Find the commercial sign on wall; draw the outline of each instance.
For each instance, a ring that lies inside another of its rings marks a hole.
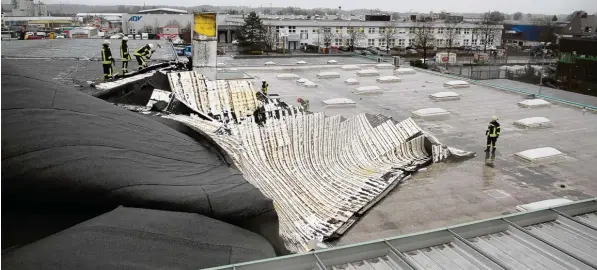
[[[143,16],[142,16],[134,15],[136,16],[131,16],[128,21],[135,22],[136,22],[140,21]]]
[[[215,38],[217,30],[216,21],[216,13],[194,13],[194,18],[193,37],[196,38],[202,37]]]

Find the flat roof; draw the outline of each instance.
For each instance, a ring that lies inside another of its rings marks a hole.
[[[157,12],[163,11],[164,12],[182,13],[188,13],[188,11],[187,10],[183,10],[170,8],[155,8],[157,9],[152,9],[142,10],[138,11],[138,13],[142,13]]]
[[[415,120],[420,127],[430,132],[447,145],[479,153],[476,158],[459,163],[443,163],[435,164],[416,174],[369,211],[341,238],[334,245],[344,245],[430,229],[497,216],[515,211],[517,205],[548,199],[563,197],[575,200],[597,196],[597,186],[593,176],[597,174],[596,158],[597,140],[593,140],[597,135],[597,114],[577,108],[554,103],[551,107],[539,108],[521,108],[516,104],[526,98],[512,90],[500,90],[489,86],[473,84],[468,88],[446,90],[442,84],[453,79],[426,72],[409,75],[399,75],[403,82],[387,84],[376,83],[377,77],[357,77],[354,71],[344,71],[340,67],[351,59],[338,57],[338,65],[280,67],[238,68],[254,78],[253,85],[260,85],[262,80],[267,80],[270,94],[279,94],[285,101],[293,103],[299,97],[310,100],[310,110],[331,115],[353,116],[361,113],[382,114],[400,120],[411,117],[414,110],[439,107],[452,113],[448,119],[435,121]],[[518,152],[539,147],[554,147],[567,155],[563,161],[541,165],[524,163],[513,156]],[[493,115],[497,115],[502,126],[502,133],[498,141],[494,168],[486,166],[483,151],[486,143],[485,132],[488,123]],[[553,122],[552,128],[534,130],[517,128],[513,125],[514,121],[529,117],[546,117]],[[280,80],[275,77],[281,73],[294,73],[318,84],[318,88],[306,88],[299,85],[293,80]],[[355,108],[325,108],[322,101],[332,98],[349,98],[357,103]],[[452,91],[461,94],[461,100],[441,102],[435,102],[428,98],[430,94],[443,91]],[[357,86],[376,86],[384,88],[384,94],[377,96],[361,96],[351,93]],[[340,79],[318,79],[316,75],[323,71],[334,71],[340,73]],[[361,81],[359,85],[346,85],[342,82],[348,78],[355,78]],[[381,70],[379,76],[392,75],[392,70]],[[310,58],[293,58],[294,61],[304,60],[310,62]]]
[[[597,203],[593,198],[585,201],[577,202],[544,210],[519,213],[476,222],[463,224],[415,234],[383,239],[355,245],[318,250],[318,251],[220,267],[210,269],[242,270],[297,269],[412,269],[581,269],[593,269],[597,267],[597,211]]]

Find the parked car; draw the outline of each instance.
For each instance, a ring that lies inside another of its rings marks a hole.
[[[232,45],[238,45],[238,40],[233,40],[232,43]]]
[[[63,39],[66,37],[63,35],[59,35],[55,36],[55,39]]]
[[[136,39],[140,40],[141,39],[141,35],[140,34],[136,34],[135,36],[135,40]]]
[[[388,47],[386,46],[380,46],[379,45],[378,50],[383,51],[387,51]]]
[[[115,34],[111,36],[110,35],[110,39],[122,39],[123,36],[124,38],[124,34],[120,33],[116,33],[118,34]]]
[[[406,52],[408,54],[417,54],[418,52],[417,50],[410,48],[412,49],[407,49]]]

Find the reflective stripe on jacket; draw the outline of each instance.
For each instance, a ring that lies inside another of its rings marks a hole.
[[[500,127],[499,123],[495,122],[490,122],[488,126],[488,128],[486,132],[486,135],[490,137],[498,137],[500,133]]]
[[[112,60],[112,56],[111,51],[109,47],[104,47],[101,49],[102,63],[103,64],[111,64],[113,59]]]
[[[131,57],[129,51],[128,45],[126,42],[122,42],[120,46],[120,52],[121,60],[123,61],[127,61],[131,60]]]
[[[151,55],[151,50],[149,46],[147,45],[144,46],[140,48],[135,51],[134,55],[139,56],[146,56]]]

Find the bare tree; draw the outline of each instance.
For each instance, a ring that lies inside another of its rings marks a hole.
[[[264,44],[266,48],[266,54],[270,51],[275,50],[274,49],[279,41],[278,33],[276,31],[275,26],[270,25],[266,25],[264,26],[265,30],[265,33]]]
[[[522,19],[524,15],[522,14],[524,13],[519,12],[517,12],[513,14],[513,20],[517,20],[517,21]]]
[[[485,13],[481,22],[481,26],[478,30],[479,37],[481,38],[483,47],[483,52],[486,52],[488,43],[489,44],[493,44],[493,42],[499,30],[496,26],[498,22],[495,19],[491,12],[486,12],[488,13]]]
[[[323,28],[323,27],[318,30],[319,32],[319,38],[317,39],[321,39],[319,42],[319,44],[321,44],[325,46],[327,52],[329,53],[329,48],[332,43],[334,38],[335,38],[335,33],[332,33],[331,28],[327,27]]]
[[[539,24],[545,28],[541,31],[540,36],[540,40],[544,42],[555,42],[555,31],[557,21],[554,21],[551,16],[546,16],[540,19],[539,20]]]
[[[366,36],[359,28],[350,26],[350,23],[347,28],[347,32],[348,46],[350,47],[350,51],[354,51],[355,44],[358,44],[361,40],[365,39]]]
[[[435,38],[433,32],[433,21],[422,21],[418,22],[414,30],[415,31],[410,33],[413,35],[415,40],[415,44],[423,49],[423,59],[426,59],[427,55],[427,48],[434,46]]]
[[[460,29],[458,28],[460,23],[455,21],[451,22],[446,22],[445,25],[446,27],[447,28],[443,29],[443,36],[446,40],[447,50],[448,54],[448,58],[454,46],[456,40],[460,34]]]
[[[181,29],[181,25],[180,22],[179,22],[176,20],[171,20],[167,22],[166,25],[167,26],[176,26],[179,30]]]
[[[390,47],[390,40],[395,38],[394,37],[396,36],[397,32],[397,21],[389,21],[385,23],[383,28],[381,29],[380,30],[382,37],[383,40],[385,40],[386,46],[386,53],[389,53]]]
[[[154,19],[152,27],[153,34],[158,34],[160,26],[159,22],[156,17],[156,19]]]

